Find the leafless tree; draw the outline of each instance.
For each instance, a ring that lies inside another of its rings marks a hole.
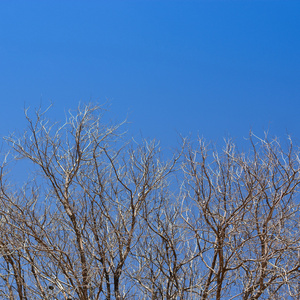
[[[29,191],[23,188],[23,193],[17,197],[22,203],[12,195],[7,195],[3,187],[2,198],[13,211],[7,224],[13,227],[15,222],[20,222],[14,227],[23,237],[19,239],[15,235],[15,240],[19,240],[20,247],[10,255],[2,257],[7,261],[13,259],[15,255],[26,262],[21,264],[12,286],[18,286],[20,281],[23,291],[18,293],[20,299],[33,298],[34,294],[38,297],[46,297],[50,290],[53,297],[66,299],[75,297],[79,299],[123,299],[135,296],[134,286],[126,282],[126,273],[131,268],[126,263],[132,248],[143,233],[139,220],[141,211],[151,204],[151,200],[175,165],[177,158],[165,163],[160,161],[158,144],[146,143],[135,147],[131,146],[125,147],[120,143],[122,136],[118,131],[119,125],[108,127],[102,125],[99,115],[100,109],[94,106],[85,106],[70,117],[62,126],[50,124],[41,111],[37,112],[35,121],[26,114],[29,126],[22,139],[11,137],[8,140],[17,154],[17,158],[25,158],[34,163],[43,179],[39,178]],[[37,185],[44,185],[39,189]]]
[[[299,279],[299,252],[300,248],[299,215],[299,200],[298,196],[300,173],[299,149],[294,149],[291,142],[286,151],[281,147],[278,140],[257,140],[251,135],[250,140],[252,147],[249,153],[239,153],[232,142],[228,142],[221,153],[205,144],[203,140],[199,140],[197,149],[190,148],[187,152],[185,158],[184,170],[186,177],[186,205],[191,209],[185,211],[182,215],[187,227],[192,232],[197,243],[200,257],[202,289],[202,299],[273,299],[279,295],[285,299],[296,296]]]
[[[64,124],[52,123],[47,117],[47,111],[38,110],[32,118],[26,110],[27,128],[22,138],[13,135],[6,139],[16,160],[22,159],[30,162],[32,174],[24,185],[13,184],[5,172],[6,166],[0,167],[0,296],[4,299],[78,299],[82,300],[111,299],[246,299],[296,299],[299,295],[300,240],[299,221],[299,191],[300,169],[299,150],[289,139],[289,144],[282,148],[278,139],[268,140],[250,136],[250,150],[246,153],[240,153],[234,143],[230,141],[220,150],[199,139],[196,146],[183,142],[181,150],[168,159],[164,159],[158,143],[144,141],[139,144],[134,141],[127,142],[121,125],[107,125],[102,122],[102,107],[83,104],[77,111],[69,113]]]

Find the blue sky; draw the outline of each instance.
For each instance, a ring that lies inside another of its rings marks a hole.
[[[109,118],[121,121],[128,116],[131,135],[160,139],[164,146],[175,146],[178,133],[204,136],[208,140],[221,141],[223,137],[230,136],[238,140],[247,136],[250,129],[260,136],[266,130],[283,138],[287,132],[299,143],[300,139],[299,125],[300,95],[300,1],[257,1],[253,0],[219,1],[159,0],[121,1],[53,1],[0,1],[0,132],[2,136],[13,130],[22,131],[24,127],[23,106],[37,107],[42,103],[45,107],[51,100],[54,104],[53,113],[58,119],[64,118],[64,110],[76,107],[79,101],[96,101],[102,103],[109,100],[111,104]]]

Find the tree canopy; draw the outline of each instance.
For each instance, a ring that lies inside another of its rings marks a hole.
[[[10,157],[1,165],[0,188],[0,298],[5,299],[57,299],[61,300],[132,299],[296,299],[300,298],[299,274],[300,262],[299,199],[300,167],[299,150],[288,137],[283,146],[277,138],[269,139],[266,135],[262,140],[250,133],[248,152],[240,152],[233,141],[226,141],[222,150],[200,138],[193,142],[183,138],[178,151],[165,158],[158,142],[145,140],[140,143],[128,139],[122,130],[122,124],[108,125],[103,123],[101,106],[88,104],[79,106],[76,112],[71,111],[64,123],[53,122],[47,118],[47,111],[37,110],[32,118],[26,110],[27,126],[22,136],[11,135],[5,139],[10,148]],[[33,175],[22,185],[15,184],[7,173],[10,159],[14,161],[25,160],[33,166]]]

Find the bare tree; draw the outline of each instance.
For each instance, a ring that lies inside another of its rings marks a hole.
[[[291,142],[286,151],[281,148],[278,139],[270,141],[266,139],[255,142],[252,136],[250,138],[252,149],[248,154],[238,153],[235,146],[231,141],[227,143],[221,154],[208,146],[200,139],[197,150],[190,148],[187,152],[185,158],[184,171],[186,175],[186,205],[191,209],[184,212],[182,216],[188,229],[192,232],[197,242],[202,272],[202,299],[232,299],[236,298],[249,299],[274,299],[275,295],[296,297],[299,278],[299,223],[299,201],[298,197],[300,173],[299,149],[294,149]]]
[[[33,171],[28,181],[21,187],[9,183],[3,164],[0,174],[0,297],[7,299],[78,299],[82,300],[107,299],[167,299],[285,299],[299,296],[300,239],[299,224],[299,189],[300,171],[299,150],[290,143],[283,148],[277,139],[259,139],[251,135],[249,152],[240,154],[232,141],[227,142],[222,150],[212,147],[199,138],[196,146],[183,142],[181,150],[168,159],[163,159],[159,143],[144,141],[140,144],[126,141],[120,125],[106,125],[102,123],[102,107],[85,104],[69,114],[64,124],[54,123],[47,119],[47,111],[38,110],[32,118],[26,110],[27,129],[22,137],[13,136],[6,138],[17,160],[24,159],[30,162]]]
[[[125,274],[129,272],[130,266],[126,264],[131,250],[143,233],[143,229],[140,225],[140,212],[150,206],[155,193],[163,186],[164,179],[172,170],[178,158],[175,157],[165,164],[160,160],[158,143],[145,143],[140,146],[122,145],[122,135],[118,133],[119,125],[109,127],[101,125],[100,108],[96,106],[83,106],[74,115],[70,113],[69,119],[61,126],[49,123],[42,111],[37,111],[35,121],[26,114],[29,126],[22,139],[11,137],[8,140],[17,154],[17,159],[24,158],[29,159],[36,167],[43,179],[35,179],[35,185],[30,187],[29,191],[23,188],[23,193],[17,197],[23,204],[12,195],[7,195],[3,188],[3,198],[12,209],[10,227],[15,222],[20,222],[14,227],[24,236],[18,241],[23,252],[20,256],[32,272],[23,276],[24,264],[20,267],[20,275],[15,276],[15,285],[19,286],[19,281],[23,280],[22,288],[26,291],[38,289],[37,295],[45,297],[50,288],[53,297],[65,299],[76,297],[80,299],[123,299],[134,296],[134,286],[127,283]],[[15,258],[11,256],[4,256],[5,260]],[[36,280],[27,280],[29,275]],[[20,299],[27,298],[19,293]],[[37,185],[44,185],[39,189]],[[29,298],[33,297],[32,291]]]

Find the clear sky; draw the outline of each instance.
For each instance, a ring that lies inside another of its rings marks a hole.
[[[57,1],[0,1],[0,132],[2,136],[15,129],[21,131],[24,126],[23,106],[37,107],[42,102],[45,107],[51,100],[54,104],[54,112],[58,118],[62,118],[65,109],[76,107],[79,101],[93,101],[104,102],[108,99],[111,104],[110,118],[121,121],[128,116],[132,135],[137,135],[141,132],[145,138],[158,138],[166,146],[175,144],[178,132],[184,134],[199,134],[209,140],[219,141],[225,136],[241,139],[247,136],[250,128],[260,136],[265,129],[282,138],[287,132],[300,142],[299,120],[300,102],[300,1],[257,1],[253,0],[219,1],[159,0],[90,1],[63,0]]]

